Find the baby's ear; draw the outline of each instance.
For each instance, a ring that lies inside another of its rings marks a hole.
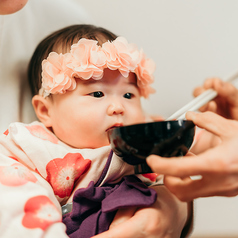
[[[47,99],[39,95],[35,95],[32,99],[32,104],[36,114],[37,118],[48,128],[52,126],[51,121],[51,119],[49,111],[52,103],[50,99],[48,97]]]

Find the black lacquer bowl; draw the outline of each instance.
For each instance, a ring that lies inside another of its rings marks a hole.
[[[192,144],[195,132],[195,126],[192,121],[184,120],[168,121],[153,122],[120,127],[113,128],[108,131],[109,140],[111,144],[113,151],[119,156],[127,163],[135,166],[135,173],[148,173],[152,172],[146,162],[145,158],[152,154],[159,155],[165,157],[182,156],[186,154]]]

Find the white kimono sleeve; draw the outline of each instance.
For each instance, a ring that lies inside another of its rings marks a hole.
[[[62,222],[61,207],[55,196],[51,187],[40,175],[35,172],[30,170],[25,166],[20,163],[13,158],[1,154],[0,158],[0,231],[1,237],[30,237],[32,238],[41,237],[59,238],[68,237],[65,232],[66,228]]]

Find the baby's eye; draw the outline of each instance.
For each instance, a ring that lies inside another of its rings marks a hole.
[[[133,96],[133,94],[131,93],[127,93],[122,96],[127,99],[131,99]]]
[[[93,92],[88,95],[98,98],[105,96],[104,95],[104,93],[100,91],[95,91],[97,92]]]

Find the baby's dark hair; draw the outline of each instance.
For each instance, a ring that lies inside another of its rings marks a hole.
[[[59,30],[51,34],[40,42],[36,48],[31,59],[29,63],[28,70],[28,79],[32,95],[32,96],[37,95],[42,84],[41,80],[41,76],[42,68],[41,64],[43,60],[47,58],[50,52],[63,53],[69,52],[71,45],[78,42],[82,38],[97,40],[100,46],[107,41],[111,41],[116,40],[117,36],[111,32],[103,28],[92,25],[81,24],[79,25],[73,25]]]

